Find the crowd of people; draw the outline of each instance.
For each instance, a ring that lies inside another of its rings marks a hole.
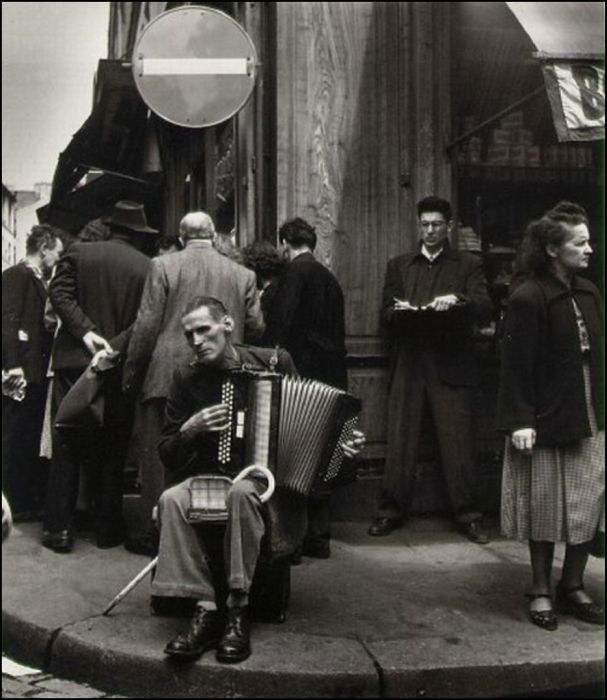
[[[293,563],[303,556],[330,557],[330,490],[316,490],[308,499],[275,497],[262,504],[263,481],[255,473],[233,485],[228,493],[223,557],[228,589],[220,596],[200,529],[187,518],[192,480],[208,465],[229,420],[221,383],[236,368],[295,374],[347,391],[345,300],[337,278],[314,256],[317,239],[313,226],[300,217],[285,222],[276,233],[280,249],[263,240],[239,250],[233,233],[219,234],[209,214],[191,211],[181,220],[178,235],[165,237],[148,225],[142,204],[120,200],[109,216],[89,222],[74,241],[47,224],[32,227],[24,260],[3,272],[3,487],[17,520],[43,519],[42,544],[56,553],[69,553],[74,547],[79,505],[90,504],[97,547],[125,546],[129,551],[159,556],[151,591],[156,599],[187,599],[195,604],[189,628],[167,644],[166,654],[189,660],[214,647],[220,662],[238,662],[250,655],[249,594],[268,524],[290,518],[289,554]],[[532,570],[529,612],[532,623],[551,631],[558,626],[551,583],[554,544],[563,541],[567,547],[561,580],[556,589],[556,608],[592,623],[603,623],[604,610],[584,592],[583,574],[602,514],[604,487],[604,433],[600,396],[601,304],[598,290],[581,276],[591,253],[586,212],[578,206],[564,201],[526,228],[503,324],[498,426],[506,436],[501,517],[504,535],[529,542]],[[480,258],[450,246],[453,218],[450,203],[433,195],[418,202],[419,248],[388,261],[380,316],[392,352],[386,467],[369,536],[382,537],[402,526],[411,508],[423,414],[430,411],[456,526],[474,544],[489,543],[478,500],[473,434],[473,397],[480,378],[474,359],[474,326],[486,324],[494,314]],[[57,413],[88,368],[99,368],[109,357],[119,364],[104,375],[102,420],[78,439],[55,422]],[[127,461],[136,464],[143,511],[151,524],[146,532],[128,533],[122,509],[124,467]],[[363,432],[339,445],[346,459],[355,459],[365,445]]]

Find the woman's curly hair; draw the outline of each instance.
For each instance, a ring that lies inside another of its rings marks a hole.
[[[285,262],[273,244],[268,241],[257,241],[243,248],[243,261],[246,266],[255,272],[259,280],[263,279],[266,280],[279,276],[284,266]]]
[[[549,269],[552,259],[547,252],[548,245],[561,246],[570,234],[569,227],[584,224],[588,225],[588,215],[582,206],[566,201],[561,201],[553,208],[546,212],[541,219],[533,221],[528,225],[517,253],[514,268],[513,284],[529,278],[544,275]]]

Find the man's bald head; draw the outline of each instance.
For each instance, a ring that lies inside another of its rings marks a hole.
[[[197,239],[212,239],[215,235],[215,229],[213,221],[207,213],[201,211],[197,212],[190,212],[184,216],[180,223],[180,234],[184,240]]]

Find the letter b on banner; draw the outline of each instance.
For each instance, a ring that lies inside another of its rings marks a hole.
[[[605,107],[604,80],[604,72],[599,70],[592,66],[585,64],[585,65],[572,65],[572,75],[579,88],[580,92],[581,106],[585,117],[590,121],[600,120],[604,115]]]

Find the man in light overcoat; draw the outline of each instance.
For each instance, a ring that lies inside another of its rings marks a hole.
[[[180,235],[185,242],[185,250],[153,259],[129,348],[123,378],[123,388],[127,393],[138,394],[141,413],[140,432],[134,437],[138,442],[134,450],[140,470],[143,516],[151,516],[152,510],[164,488],[164,471],[157,449],[164,419],[165,406],[172,380],[174,369],[191,359],[191,352],[180,326],[185,304],[192,298],[198,296],[211,296],[218,299],[229,309],[234,320],[233,340],[242,344],[246,333],[248,339],[253,340],[260,337],[265,328],[254,273],[217,252],[213,246],[215,230],[212,218],[203,212],[191,212],[184,217],[180,225]],[[131,551],[146,552],[151,544],[144,539],[128,539],[127,548]]]

